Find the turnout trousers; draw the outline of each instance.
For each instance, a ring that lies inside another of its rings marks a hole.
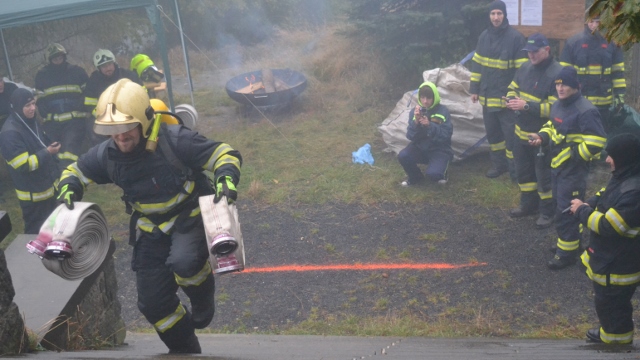
[[[132,261],[132,270],[136,272],[138,299],[138,308],[148,321],[153,325],[161,339],[170,350],[177,351],[184,349],[185,345],[197,342],[190,312],[182,305],[176,291],[181,287],[190,300],[192,305],[212,301],[215,287],[212,271],[208,261],[209,256],[203,224],[198,214],[197,223],[180,233],[176,227],[171,235],[164,234],[156,227],[152,233],[141,231],[134,246]]]
[[[404,170],[408,176],[410,182],[415,184],[424,180],[424,176],[417,164],[427,164],[428,166],[425,172],[426,177],[433,181],[436,181],[447,178],[447,171],[450,159],[451,158],[448,154],[440,152],[428,152],[420,149],[412,143],[411,143],[398,154],[398,159]]]
[[[491,151],[491,159],[494,167],[500,169],[509,170],[509,163],[506,159],[513,160],[513,145],[515,141],[515,130],[516,114],[512,111],[505,108],[496,111],[483,105],[483,117],[487,138]]]
[[[565,256],[577,256],[580,244],[582,229],[579,219],[570,212],[561,213],[571,205],[571,200],[576,199],[584,201],[587,179],[590,165],[591,164],[573,156],[558,168],[552,170],[553,198],[556,199],[556,229],[558,237],[556,255],[561,257]]]
[[[38,234],[41,227],[51,213],[55,210],[58,205],[54,196],[50,198],[42,201],[32,202],[34,201],[19,201],[22,213],[24,224],[24,234]]]
[[[43,127],[50,139],[55,142],[59,142],[61,145],[58,156],[61,161],[61,167],[65,168],[70,164],[76,161],[83,152],[83,145],[85,138],[86,118],[75,118],[64,122],[48,121],[44,122]]]
[[[636,285],[630,286],[603,286],[593,281],[595,296],[595,306],[598,318],[601,325],[600,332],[600,336],[603,341],[607,343],[629,343],[633,342],[634,325],[632,317],[633,309],[631,301],[636,289]]]
[[[542,151],[540,147],[532,147],[526,142],[519,139],[515,141],[513,151],[518,182],[521,194],[520,205],[522,209],[526,211],[538,209],[541,214],[551,217],[555,216],[555,202],[552,195],[552,177],[550,163],[551,156],[548,150],[546,152]]]

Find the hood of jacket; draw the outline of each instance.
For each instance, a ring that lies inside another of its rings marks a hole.
[[[433,104],[427,109],[432,109],[437,106],[440,102],[440,98],[439,93],[435,84],[431,82],[427,81],[423,83],[422,83],[419,88],[418,90],[418,94],[420,89],[426,86],[430,87],[432,90],[434,95],[434,99]],[[424,107],[420,100],[420,96],[418,95],[418,104],[422,107]]]

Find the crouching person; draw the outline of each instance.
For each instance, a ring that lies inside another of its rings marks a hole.
[[[208,248],[198,200],[200,196],[215,194],[215,203],[224,195],[230,202],[236,199],[242,159],[240,153],[224,143],[213,141],[180,125],[154,126],[154,112],[147,94],[143,87],[127,79],[121,79],[106,89],[98,99],[94,132],[111,137],[92,148],[64,171],[59,184],[59,200],[71,209],[74,201],[81,200],[86,187],[92,183],[100,184],[113,183],[122,188],[127,212],[131,213],[130,241],[134,246],[131,269],[136,273],[139,310],[152,325],[171,353],[200,353],[201,349],[194,330],[209,326],[214,314],[214,279],[210,265]],[[189,298],[191,307],[186,309],[176,294],[180,287]],[[215,187],[211,185],[203,170],[213,171]],[[157,150],[150,145],[157,135]]]
[[[448,109],[440,103],[440,97],[435,84],[427,81],[420,86],[418,93],[418,104],[412,113],[410,111],[407,132],[407,138],[412,142],[398,154],[398,159],[407,175],[407,179],[401,182],[401,186],[410,186],[422,183],[425,179],[425,175],[427,179],[443,185],[447,183],[447,172],[449,163],[453,157],[453,152],[451,146],[451,140],[453,129]],[[424,176],[417,164],[427,164],[428,166]]]

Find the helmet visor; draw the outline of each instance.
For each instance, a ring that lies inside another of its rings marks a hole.
[[[141,124],[137,122],[132,122],[134,123],[130,123],[122,124],[112,123],[108,125],[95,123],[93,129],[96,134],[105,135],[109,136],[124,133],[131,130]]]

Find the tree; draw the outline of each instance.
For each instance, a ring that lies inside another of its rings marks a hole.
[[[603,34],[609,41],[612,41],[626,49],[630,48],[635,43],[640,42],[640,0],[595,0],[593,4],[588,10],[588,18],[600,16],[600,27]]]

